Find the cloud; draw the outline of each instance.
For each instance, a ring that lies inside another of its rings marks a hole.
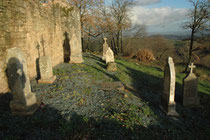
[[[135,6],[131,13],[131,20],[133,24],[138,24],[153,25],[157,25],[170,24],[174,22],[179,22],[185,19],[186,19],[187,9],[181,8],[162,7],[160,8],[147,8],[139,6]]]
[[[161,2],[161,0],[137,0],[137,4],[143,6],[157,3]]]

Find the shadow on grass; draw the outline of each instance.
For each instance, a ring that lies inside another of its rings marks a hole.
[[[0,96],[0,135],[1,139],[28,139],[32,140],[43,139],[60,139],[62,136],[63,138],[61,129],[60,131],[60,126],[61,126],[60,122],[65,122],[65,121],[56,109],[48,105],[45,105],[42,109],[41,107],[33,114],[35,115],[25,116],[18,116],[12,115],[10,109],[9,104],[12,99],[12,96],[10,92]]]
[[[163,90],[163,78],[160,78],[130,67],[120,62],[117,62],[118,69],[122,70],[125,73],[132,79],[131,88],[130,87],[126,87],[126,89],[144,101],[147,102],[149,106],[157,116],[160,119],[168,119],[170,118],[165,115],[164,114],[164,118],[161,112],[160,114],[160,97]],[[176,110],[180,116],[177,120],[173,125],[177,124],[181,124],[179,127],[185,128],[190,127],[190,132],[194,132],[195,131],[191,128],[196,128],[198,132],[193,136],[191,137],[198,137],[196,136],[207,138],[205,135],[208,133],[203,134],[199,131],[202,126],[204,122],[208,124],[210,123],[210,121],[207,116],[209,113],[209,111],[205,112],[207,108],[207,110],[209,110],[207,106],[205,105],[204,107],[204,111],[202,108],[196,109],[183,108],[181,104],[182,102],[182,85],[177,82],[176,83],[175,100],[177,104],[176,109]],[[106,75],[113,79],[115,81],[119,81],[121,80],[117,77],[116,73],[112,73],[108,72],[104,69],[103,71],[104,65],[101,61],[97,63],[102,69],[98,68],[99,67],[88,65],[90,66],[98,71],[102,72]],[[201,101],[201,105],[202,104],[206,104],[207,100],[202,100],[205,98],[209,99],[209,95],[207,95],[203,93],[199,93],[199,95],[202,95]],[[96,56],[92,57],[92,58],[96,60],[100,60],[100,58]],[[195,124],[189,123],[194,121],[196,120],[199,123]],[[209,131],[210,129],[208,126],[207,128],[201,128],[206,130],[204,131]],[[166,124],[165,127],[171,127]],[[188,124],[184,124],[187,120]],[[122,68],[123,66],[123,69],[119,69]],[[149,126],[152,127],[154,126]]]
[[[78,114],[74,112],[71,112],[70,117],[67,119],[62,116],[60,112],[53,107],[49,105],[44,106],[39,108],[33,115],[29,116],[13,116],[10,111],[9,107],[9,103],[11,100],[11,94],[7,93],[0,97],[1,104],[0,117],[0,136],[2,140],[7,139],[27,139],[34,140],[41,139],[39,140],[52,139],[66,139],[77,140],[84,139],[88,140],[99,139],[99,138],[103,140],[112,139],[120,140],[127,139],[138,139],[142,138],[147,139],[151,139],[156,137],[159,135],[160,140],[162,135],[164,137],[165,133],[150,133],[155,129],[155,126],[151,127],[147,127],[133,124],[132,128],[128,128],[120,122],[113,118],[108,118],[110,119],[104,118],[100,119],[88,118],[84,116]],[[112,110],[112,113],[116,112]]]

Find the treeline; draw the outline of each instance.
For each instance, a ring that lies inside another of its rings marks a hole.
[[[81,27],[82,43],[83,51],[90,50],[92,50],[91,42],[99,38],[103,40],[103,37],[107,37],[110,42],[110,46],[116,55],[121,54],[124,52],[123,38],[125,34],[125,31],[130,30],[132,30],[132,25],[130,20],[129,13],[132,9],[135,3],[135,0],[113,0],[108,2],[110,3],[106,3],[109,1],[103,0],[60,0],[58,1],[69,3],[67,4],[73,5],[78,8],[80,13]],[[133,28],[134,31],[135,28],[135,32],[144,29],[142,26],[136,26],[136,27]],[[40,0],[40,1],[45,3],[50,1],[48,0]]]

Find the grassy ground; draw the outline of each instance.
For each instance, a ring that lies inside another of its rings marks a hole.
[[[159,108],[160,102],[160,96],[162,92],[163,74],[162,68],[155,66],[140,64],[123,59],[116,59],[118,70],[117,72],[107,72],[105,63],[97,56],[90,54],[84,54],[85,63],[81,64],[72,64],[64,63],[59,65],[54,68],[54,73],[57,77],[56,81],[52,84],[37,84],[34,79],[31,83],[33,92],[35,92],[37,97],[42,103],[42,107],[32,116],[12,116],[9,109],[9,101],[12,99],[10,94],[0,97],[0,137],[4,139],[81,139],[102,139],[106,140],[111,139],[161,139],[209,139],[210,135],[210,121],[209,117],[210,113],[208,102],[210,98],[210,83],[208,79],[209,71],[204,69],[199,70],[195,72],[201,71],[200,76],[203,76],[199,82],[199,94],[203,108],[193,109],[183,108],[177,101],[177,111],[181,117],[175,118],[166,116]],[[99,88],[97,83],[102,83],[109,81],[122,81],[126,88],[125,92],[116,90],[106,91]],[[182,79],[185,75],[181,73],[177,73],[176,93],[180,96],[182,87]],[[182,69],[178,65],[177,70]]]

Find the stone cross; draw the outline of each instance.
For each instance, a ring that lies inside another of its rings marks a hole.
[[[42,56],[42,58],[41,56],[39,60],[39,64],[41,79],[38,80],[38,83],[53,83],[56,78],[57,77],[53,75],[52,63],[51,60],[50,56]]]
[[[10,104],[11,111],[13,115],[31,115],[36,111],[39,106],[37,102],[37,100],[35,94],[31,92],[31,89],[30,82],[28,74],[27,63],[23,53],[21,49],[16,47],[14,48],[8,49],[7,56],[7,74],[9,87],[13,96],[13,98]]]
[[[190,68],[190,73],[193,73],[193,68],[197,68],[196,67],[192,62],[191,65],[187,66]]]
[[[104,40],[103,49],[103,53],[102,60],[106,60],[106,53],[109,47],[108,46],[107,41],[106,43],[107,39],[105,36]]]
[[[104,43],[108,43],[106,42],[107,40],[107,38],[105,36],[104,41]]]
[[[167,62],[165,66],[164,73],[164,79],[163,92],[161,96],[161,107],[166,114],[169,115],[176,116],[177,114],[177,112],[175,110],[176,103],[175,102],[175,87],[176,79],[174,63],[172,58],[170,57],[168,57]]]
[[[45,50],[45,45],[44,47],[45,43],[45,42],[43,38],[43,36],[40,43],[41,43],[43,47],[43,51],[44,57],[46,55]]]

